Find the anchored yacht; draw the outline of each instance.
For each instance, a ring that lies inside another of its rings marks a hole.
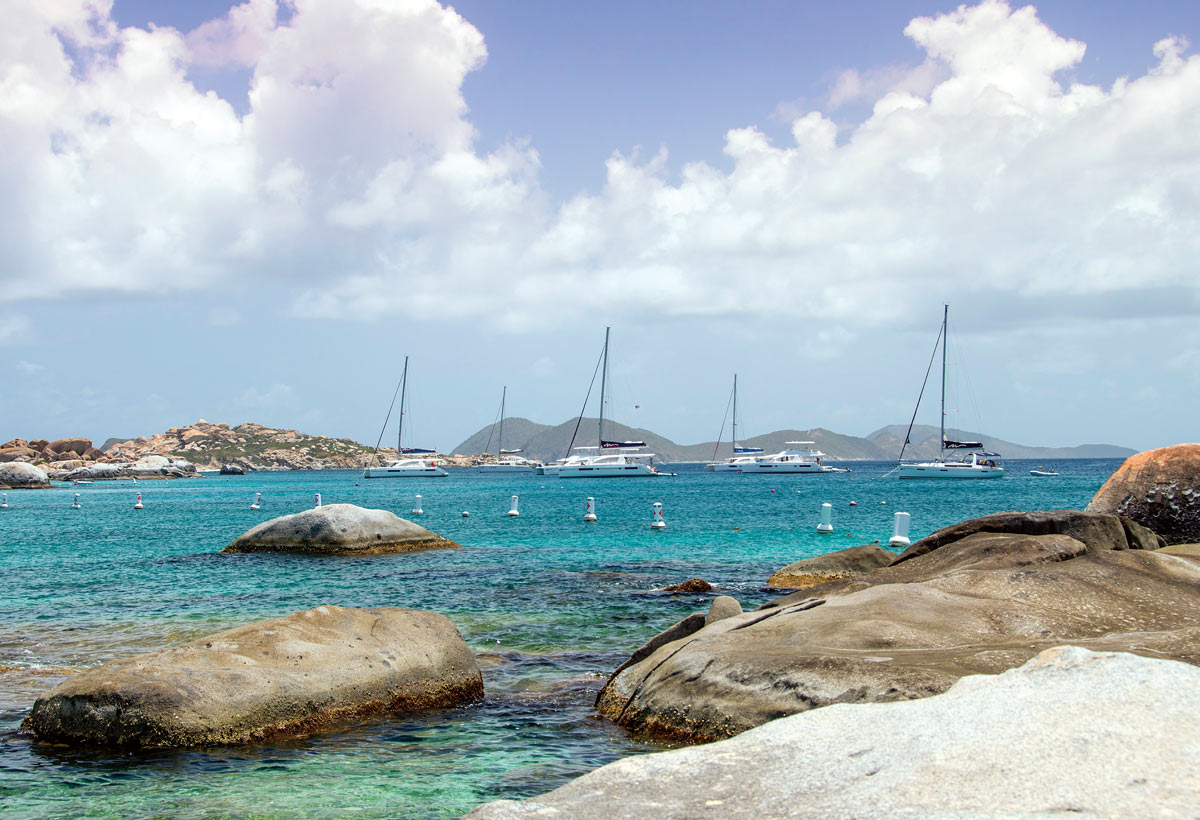
[[[369,466],[364,470],[363,477],[367,479],[384,478],[403,478],[444,477],[449,474],[436,464],[436,450],[412,447],[406,448],[402,445],[403,424],[406,413],[406,395],[408,358],[406,355],[402,376],[398,390],[400,394],[400,410],[397,437],[398,458],[384,467]],[[380,435],[381,442],[392,408],[391,406]],[[376,453],[380,447],[377,441]]]

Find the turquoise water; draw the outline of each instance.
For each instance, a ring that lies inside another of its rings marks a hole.
[[[966,518],[1006,509],[1082,508],[1120,461],[1058,461],[1059,478],[1028,477],[1029,462],[1008,461],[1008,478],[975,482],[904,482],[884,475],[891,465],[855,463],[851,474],[754,476],[706,473],[694,465],[678,465],[678,478],[611,481],[454,473],[441,479],[363,481],[355,471],[268,473],[167,482],[105,483],[9,494],[10,510],[0,510],[0,798],[5,818],[64,816],[106,818],[331,817],[456,818],[485,800],[535,795],[618,757],[661,748],[598,719],[591,705],[606,676],[646,639],[692,611],[706,610],[713,595],[668,595],[657,589],[699,575],[751,609],[774,596],[762,586],[773,571],[794,560],[890,536],[893,512],[911,512],[913,539]],[[144,754],[65,751],[37,745],[16,728],[36,697],[72,671],[244,623],[326,603],[357,607],[394,606],[431,609],[449,615],[480,658],[487,698],[480,705],[356,724],[332,734],[252,747]],[[317,491],[326,503],[349,502],[411,517],[414,493],[423,495],[421,524],[465,546],[463,550],[345,559],[216,553],[261,520],[309,508]],[[833,504],[834,535],[815,533],[822,501]],[[650,531],[651,504],[662,501],[667,529]],[[583,524],[584,498],[595,496],[599,522]],[[507,517],[510,495],[520,495],[520,518]],[[264,494],[262,511],[248,510],[256,491]],[[131,509],[139,490],[146,509]],[[77,491],[84,508],[70,508]]]

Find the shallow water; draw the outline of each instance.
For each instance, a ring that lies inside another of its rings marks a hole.
[[[796,559],[890,537],[893,512],[911,512],[913,539],[969,517],[1007,509],[1082,508],[1120,461],[1057,461],[1060,478],[1029,477],[1036,462],[1008,461],[1009,476],[993,481],[899,482],[884,463],[855,463],[848,474],[767,476],[706,473],[697,465],[678,465],[678,478],[603,481],[453,472],[449,478],[363,481],[355,471],[268,473],[167,482],[105,483],[9,494],[10,509],[0,511],[0,796],[5,818],[64,816],[104,818],[457,817],[487,799],[529,797],[619,757],[663,747],[631,736],[595,715],[591,704],[606,676],[646,639],[692,611],[706,610],[713,595],[668,595],[655,590],[699,575],[751,609],[774,596],[762,587],[771,572]],[[481,705],[351,725],[334,734],[251,747],[145,754],[81,753],[40,746],[16,730],[35,698],[72,671],[241,624],[327,603],[356,607],[391,606],[431,609],[450,616],[480,659],[487,697]],[[276,555],[217,555],[234,538],[259,521],[309,508],[317,491],[325,503],[349,502],[411,517],[414,494],[421,493],[425,526],[465,546],[463,550],[342,559]],[[833,535],[815,533],[822,501],[833,504]],[[666,530],[649,530],[652,502],[663,502]],[[599,522],[582,523],[584,498],[595,496]],[[520,518],[506,516],[512,494],[520,495]],[[249,511],[255,492],[263,492],[263,510]],[[131,509],[137,491],[143,494],[145,510]],[[77,491],[84,508],[70,508]]]

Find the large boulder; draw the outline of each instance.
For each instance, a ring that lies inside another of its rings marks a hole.
[[[1155,531],[1169,544],[1200,542],[1200,444],[1182,444],[1143,452],[1128,458],[1097,492],[1087,507],[1088,512],[1111,513],[1125,516]]]
[[[97,463],[76,468],[64,476],[64,480],[70,481],[85,480],[110,480],[129,477],[128,463]]]
[[[252,742],[284,735],[304,734],[365,715],[449,706],[482,698],[482,679],[474,657],[451,621],[433,612],[392,608],[367,610],[322,606],[283,617],[249,624],[165,649],[109,663],[72,676],[38,700],[21,726],[41,740],[78,746],[129,747],[171,747]]]
[[[861,575],[889,565],[896,559],[897,555],[875,544],[852,547],[823,555],[797,561],[780,569],[768,579],[767,585],[774,589],[800,589],[833,580]]]
[[[57,440],[49,443],[46,448],[52,453],[60,455],[65,455],[69,453],[73,453],[77,456],[83,454],[93,447],[90,439],[79,437],[73,437]]]
[[[913,702],[833,706],[778,720],[730,740],[703,746],[625,758],[529,800],[487,803],[468,815],[469,820],[519,820],[548,817],[564,820],[671,820],[751,818],[983,818],[1070,817],[1074,818],[1195,817],[1200,786],[1200,670],[1184,664],[1117,653],[1095,653],[1072,646],[1048,649],[1023,666],[1000,675],[963,677],[947,693]]]
[[[756,611],[682,629],[619,668],[601,691],[596,704],[603,714],[634,730],[689,741],[705,741],[730,736],[783,715],[840,702],[888,701],[923,697],[942,692],[965,674],[995,673],[1017,666],[1047,647],[1069,642],[1100,650],[1125,650],[1200,663],[1200,559],[1132,548],[1120,518],[1068,512],[1058,516],[1052,513],[1029,514],[1023,528],[1047,533],[991,532],[980,521],[1021,529],[1014,513],[998,520],[990,516],[950,528],[960,535],[952,540],[944,530],[911,548],[911,556],[865,575],[827,582],[770,602]],[[1088,541],[1053,530],[1071,530]]]
[[[0,489],[42,489],[50,487],[48,475],[45,471],[38,467],[28,463],[17,461],[0,464]]]
[[[416,524],[384,510],[365,509],[352,504],[330,504],[263,522],[240,536],[221,552],[227,553],[284,552],[342,556],[390,554],[459,547],[459,545]]]
[[[10,447],[0,448],[0,463],[18,461],[30,462],[41,457],[40,451],[36,451],[26,446],[14,446]]]

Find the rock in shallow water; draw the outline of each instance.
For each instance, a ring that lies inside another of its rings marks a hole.
[[[45,471],[31,464],[19,461],[0,464],[0,489],[44,489],[50,487],[48,476]]]
[[[282,617],[242,626],[167,649],[108,663],[73,676],[39,699],[21,726],[41,740],[78,746],[127,747],[176,747],[253,742],[284,735],[304,734],[363,715],[449,706],[482,698],[482,679],[474,657],[451,621],[433,612],[388,608],[365,610],[323,606]]]
[[[1094,496],[1086,509],[1091,512],[1113,513],[1128,517],[1162,536],[1169,545],[1200,541],[1200,444],[1182,444],[1139,453],[1127,459]]]
[[[936,533],[904,553],[912,557],[858,577],[824,583],[766,604],[763,608],[705,625],[692,616],[650,642],[617,670],[598,695],[597,706],[604,715],[635,731],[695,742],[728,737],[781,716],[835,703],[889,701],[924,697],[944,691],[963,675],[998,672],[1019,665],[1044,647],[1077,642],[1094,649],[1138,651],[1200,663],[1200,559],[1131,548],[1121,518],[1067,511],[983,517]],[[1040,535],[986,531],[985,524],[1045,533]],[[1138,538],[1154,543],[1139,527]],[[1061,533],[1065,528],[1089,542]]]
[[[538,817],[585,820],[795,817],[800,818],[1013,818],[1067,816],[1074,818],[1195,817],[1200,781],[1200,669],[1185,664],[1118,653],[1095,653],[1072,646],[1048,649],[1020,668],[999,675],[965,677],[943,695],[910,702],[832,706],[778,720],[731,739],[699,747],[626,758],[583,776],[552,792],[522,802],[501,801],[484,805],[467,816],[473,820],[514,820]]]
[[[348,504],[331,504],[272,519],[254,527],[236,539],[221,552],[227,553],[286,552],[336,556],[388,554],[451,548],[460,548],[458,544],[385,510],[371,510]]]

